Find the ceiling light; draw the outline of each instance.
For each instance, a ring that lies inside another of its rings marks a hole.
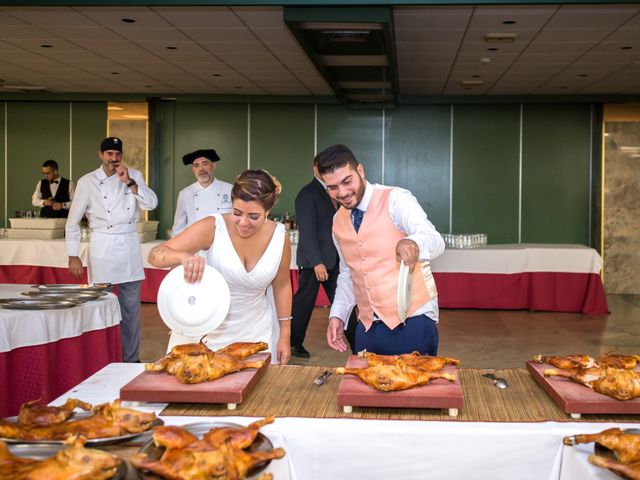
[[[500,50],[496,47],[491,47],[489,48],[485,49],[488,51],[498,51]]]
[[[175,50],[178,48],[174,46],[166,46],[165,49],[170,50]]]
[[[491,62],[491,59],[487,57],[483,57],[482,59],[481,57],[479,61],[483,64],[487,64]]]
[[[148,119],[147,115],[135,114],[122,114],[121,116],[122,118],[133,119],[137,119],[144,120]]]
[[[623,46],[621,47],[620,48],[620,49],[625,50],[629,50],[633,48],[632,46]]]
[[[318,57],[323,60],[324,65],[331,66],[388,66],[388,59],[386,55],[324,55]]]
[[[5,89],[27,90],[31,90],[35,91],[40,90],[46,90],[46,87],[42,86],[22,85],[7,85],[1,85],[1,87]]]
[[[300,27],[306,30],[319,30],[326,31],[330,30],[339,31],[356,31],[360,32],[364,30],[382,30],[384,26],[380,23],[364,22],[300,22]]]
[[[136,21],[135,19],[127,18],[122,18],[121,21],[125,23],[135,23]]]
[[[606,132],[604,134],[605,138],[606,137],[610,136],[610,133]]]
[[[52,48],[53,46],[54,45],[47,44],[43,44],[39,46],[42,48]]]
[[[587,77],[588,75],[589,74],[582,73],[577,75],[580,77]]]
[[[640,151],[640,146],[620,146],[619,149],[625,151],[629,151],[636,152]]]
[[[481,86],[485,83],[484,82],[483,80],[464,80],[459,83],[464,87],[468,87]]]
[[[514,42],[517,37],[517,33],[496,32],[498,33],[485,33],[485,43],[510,43]]]
[[[518,22],[514,20],[505,20],[501,22],[503,23],[502,24],[508,25],[515,24]]]
[[[118,106],[110,105],[109,107],[108,105],[108,110],[111,111],[121,111],[125,109],[123,108]]]

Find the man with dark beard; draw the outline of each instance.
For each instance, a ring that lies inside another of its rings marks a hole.
[[[356,350],[390,355],[417,352],[436,356],[438,344],[438,312],[437,293],[429,262],[444,252],[444,242],[415,197],[406,189],[371,184],[365,180],[364,167],[358,163],[353,153],[345,145],[332,145],[318,155],[318,170],[331,197],[341,206],[334,217],[332,232],[340,259],[340,272],[334,301],[331,308],[327,337],[330,347],[342,352],[347,350],[343,325],[355,303],[358,307],[358,324],[356,328]],[[398,278],[401,262],[408,266],[411,283],[411,301],[405,318],[401,318],[398,309]]]
[[[140,342],[140,293],[142,281],[145,277],[139,239],[136,229],[139,208],[152,211],[157,205],[157,196],[146,184],[142,173],[123,164],[122,141],[116,137],[108,137],[102,141],[98,155],[101,161],[100,167],[80,178],[66,224],[66,240],[69,272],[80,280],[83,274],[83,263],[79,256],[80,246],[80,221],[85,214],[92,232],[89,248],[89,282],[117,284],[122,321],[121,326],[123,361],[128,362],[138,362]]]

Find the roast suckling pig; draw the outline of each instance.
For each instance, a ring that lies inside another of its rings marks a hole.
[[[358,352],[358,356],[367,360],[369,366],[384,365],[405,365],[415,367],[425,371],[436,371],[440,370],[446,365],[460,365],[460,360],[449,357],[445,357],[422,355],[417,352],[413,352],[409,354],[395,355],[381,355],[364,351]]]
[[[70,418],[76,407],[86,411],[91,410],[92,405],[77,399],[69,399],[60,407],[43,405],[39,399],[23,404],[20,408],[17,422],[21,425],[50,425],[64,422]]]
[[[65,440],[73,436],[82,436],[88,439],[107,438],[130,434],[140,433],[150,429],[157,420],[156,415],[122,407],[119,399],[113,402],[99,405],[93,407],[91,416],[49,425],[24,425],[0,419],[0,437],[6,438],[28,440]]]
[[[257,436],[260,427],[274,421],[274,417],[269,417],[244,427],[225,427],[213,428],[200,439],[181,427],[154,427],[153,440],[156,445],[166,448],[159,459],[154,459],[143,453],[136,454],[131,460],[133,465],[139,469],[157,474],[166,479],[195,480],[242,480],[250,471],[261,463],[269,460],[282,458],[285,453],[280,447],[270,451],[258,451],[252,452],[244,449],[249,448]],[[271,479],[271,474],[265,474],[259,478],[265,480]]]
[[[346,368],[340,367],[335,370],[339,374],[352,374],[357,376],[369,386],[378,390],[385,391],[392,391],[405,390],[410,388],[427,384],[433,379],[441,378],[454,382],[457,376],[448,373],[440,372],[432,372],[421,370],[418,368],[409,366],[401,367],[397,365],[376,365],[371,367],[359,368]]]
[[[357,376],[369,386],[382,391],[397,391],[427,384],[433,379],[441,378],[451,381],[456,381],[456,376],[448,373],[438,372],[447,364],[457,365],[461,362],[454,358],[422,355],[417,352],[399,355],[381,355],[365,351],[359,352],[358,356],[367,360],[368,367],[360,368],[339,368],[335,370],[339,374],[352,374]]]
[[[116,456],[96,449],[84,448],[84,438],[79,438],[74,441],[72,445],[59,451],[50,458],[43,460],[38,460],[14,456],[9,450],[5,443],[0,441],[0,477],[4,480],[104,480],[112,478],[115,474],[120,461]]]
[[[578,368],[607,367],[621,369],[634,369],[640,360],[640,355],[630,355],[607,352],[602,354],[596,358],[582,354],[575,354],[563,356],[545,356],[538,354],[533,357],[533,361],[540,363],[548,363],[558,368],[567,369]]]
[[[217,351],[210,350],[204,343],[187,344],[175,346],[167,355],[153,363],[145,365],[145,370],[151,372],[160,372],[164,371],[175,376],[182,383],[192,384],[215,380],[231,373],[250,368],[261,368],[266,363],[262,360],[257,361],[245,360],[246,357],[267,349],[268,345],[264,342],[236,342]]]
[[[563,438],[564,445],[571,445],[595,442],[612,451],[616,459],[609,458],[598,455],[589,455],[588,460],[591,464],[616,471],[633,480],[640,480],[640,435],[636,434],[626,433],[622,430],[618,428],[612,428],[599,433],[591,434],[581,434]]]
[[[640,461],[640,434],[625,433],[621,428],[611,428],[595,434],[581,434],[565,437],[562,442],[566,445],[572,445],[590,443],[594,442],[614,452],[616,459],[624,463]]]
[[[553,369],[544,369],[544,376],[559,376],[569,378],[590,388],[597,392],[619,400],[627,400],[640,397],[640,372],[632,370],[615,369],[606,367],[602,368],[593,367],[591,368]]]

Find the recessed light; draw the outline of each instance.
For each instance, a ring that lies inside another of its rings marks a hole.
[[[470,76],[473,78],[481,78],[481,75],[475,74]]]
[[[144,88],[152,88],[152,85],[144,85]]]
[[[214,77],[219,77],[222,75],[218,73],[215,73],[211,75]]]
[[[629,50],[633,48],[632,46],[623,46],[621,47],[620,48],[620,49],[625,50]]]
[[[136,23],[136,20],[131,18],[122,18],[121,21],[125,23]]]
[[[499,51],[499,49],[495,47],[491,47],[486,49],[488,51]]]
[[[561,86],[558,88],[563,90],[568,88],[565,86]]]
[[[582,77],[587,77],[588,75],[589,74],[582,73],[577,76]]]
[[[464,87],[469,87],[480,86],[484,84],[484,81],[482,80],[463,80],[459,83]]]
[[[491,62],[491,59],[487,57],[483,57],[482,59],[481,57],[479,61],[483,64],[487,64]]]
[[[491,33],[485,33],[485,43],[510,43],[514,42],[517,37],[517,33],[501,32],[495,32]]]
[[[53,46],[54,45],[47,44],[43,44],[39,46],[42,48],[52,48]]]
[[[119,75],[119,72],[111,72],[112,75]]]
[[[604,134],[605,137],[610,136],[610,133],[606,132]]]
[[[165,48],[168,50],[175,50],[178,48],[174,46],[166,46]]]
[[[238,89],[242,89],[242,86],[236,86],[233,88]]]
[[[514,20],[504,20],[503,22],[502,20],[502,24],[509,25],[515,24],[518,22]]]

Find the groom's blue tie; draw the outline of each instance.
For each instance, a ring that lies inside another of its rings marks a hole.
[[[361,210],[357,208],[355,208],[351,210],[351,214],[352,222],[354,226],[356,232],[358,232],[361,225],[363,219],[364,211]]]

